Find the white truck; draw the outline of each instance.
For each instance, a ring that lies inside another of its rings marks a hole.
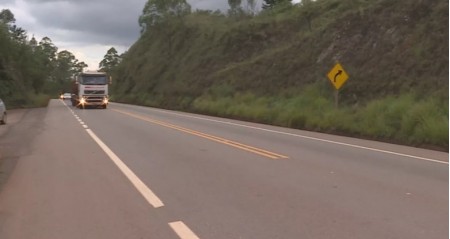
[[[83,72],[76,75],[74,82],[72,95],[71,99],[72,105],[79,108],[94,107],[100,107],[106,109],[109,101],[108,86],[111,82],[111,78],[109,78],[105,72]]]

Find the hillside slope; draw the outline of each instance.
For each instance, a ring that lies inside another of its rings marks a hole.
[[[182,19],[166,23],[164,27],[151,29],[145,32],[126,54],[124,59],[113,73],[117,81],[113,86],[113,97],[118,101],[239,118],[291,127],[367,137],[409,144],[448,147],[448,0],[403,0],[399,1],[381,0],[375,1],[353,0],[319,0],[306,4],[263,12],[254,17],[244,16],[226,16],[209,12],[195,12]],[[340,62],[351,77],[340,91],[340,108],[334,107],[333,88],[326,77],[327,73],[336,62]]]

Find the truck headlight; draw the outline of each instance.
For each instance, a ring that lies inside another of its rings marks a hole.
[[[80,100],[80,104],[84,105],[86,102],[85,98],[83,96]]]
[[[105,104],[108,104],[109,101],[108,98],[105,97],[103,100],[104,105]]]

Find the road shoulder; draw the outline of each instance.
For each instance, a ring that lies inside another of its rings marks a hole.
[[[47,108],[35,108],[31,109],[20,109],[8,111],[8,124],[0,126],[0,192],[1,192],[9,177],[14,169],[17,162],[20,157],[28,154],[30,149],[29,148],[38,133],[42,131],[43,126],[42,122],[47,112]]]

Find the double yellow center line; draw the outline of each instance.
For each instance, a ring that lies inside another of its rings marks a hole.
[[[165,127],[173,129],[193,135],[211,140],[250,152],[266,157],[273,159],[285,159],[289,157],[283,155],[272,152],[255,147],[247,145],[237,142],[219,137],[211,135],[185,128],[175,125],[156,120],[150,118],[124,111],[115,109],[112,110],[141,120],[159,125]]]

